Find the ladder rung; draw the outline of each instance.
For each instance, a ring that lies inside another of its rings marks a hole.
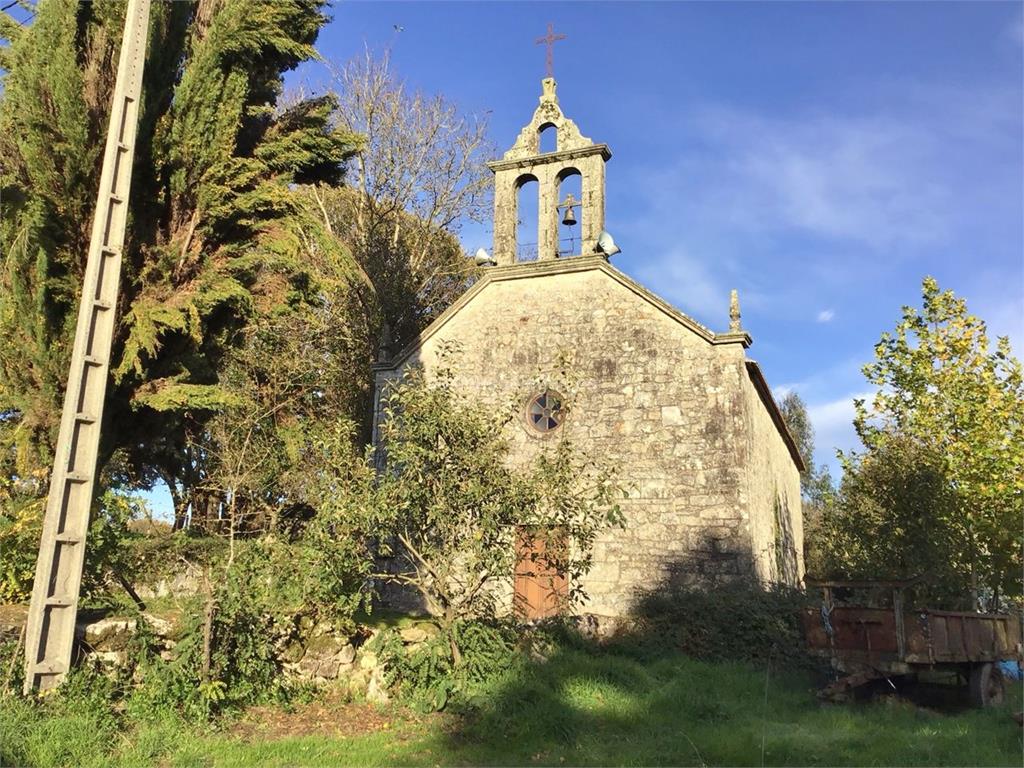
[[[117,149],[121,151],[128,151],[129,147],[126,143],[122,142],[118,141],[120,142],[117,142]]]
[[[72,598],[68,596],[52,596],[45,599],[45,604],[50,607],[66,607],[71,606],[74,602]]]
[[[98,309],[106,311],[112,308],[112,303],[104,300],[97,299],[93,301],[93,306]]]
[[[92,479],[89,474],[81,472],[68,472],[65,477],[68,481],[73,482],[87,482]]]
[[[54,538],[56,542],[67,544],[78,544],[82,541],[81,537],[71,533],[64,532],[62,533],[56,534]]]
[[[125,199],[119,195],[115,193],[109,193],[109,200],[114,203],[123,204]]]
[[[118,255],[121,253],[121,249],[112,246],[106,245],[101,247],[101,252],[108,255]]]
[[[87,365],[98,366],[102,366],[106,364],[101,358],[94,356],[89,355],[85,355],[83,358],[83,362]]]
[[[67,671],[64,665],[52,662],[41,662],[32,666],[31,670],[33,674],[61,674]]]
[[[79,422],[86,423],[94,423],[97,421],[97,417],[92,414],[81,412],[76,413],[74,419]]]

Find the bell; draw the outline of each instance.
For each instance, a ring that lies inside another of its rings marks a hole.
[[[563,225],[568,226],[574,226],[578,223],[574,213],[573,207],[569,206],[570,207],[566,207],[565,213],[562,222]]]

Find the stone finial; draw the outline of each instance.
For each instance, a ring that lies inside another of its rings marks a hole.
[[[548,102],[558,103],[556,92],[556,82],[553,77],[548,77],[542,80],[542,95],[538,98],[541,104]]]
[[[741,325],[741,317],[738,293],[737,289],[732,289],[730,295],[730,304],[729,315],[730,319],[729,328],[729,332],[739,332],[742,330]]]

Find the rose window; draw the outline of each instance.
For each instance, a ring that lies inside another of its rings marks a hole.
[[[561,398],[557,393],[548,390],[536,396],[529,402],[526,413],[528,422],[532,428],[539,432],[544,433],[550,432],[558,428],[561,424],[565,416]]]

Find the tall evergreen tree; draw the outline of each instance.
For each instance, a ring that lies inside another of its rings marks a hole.
[[[316,55],[313,45],[325,18],[320,0],[200,0],[188,3],[154,3],[132,195],[113,372],[114,384],[108,397],[105,459],[121,448],[126,470],[163,475],[177,492],[188,486],[188,439],[225,400],[217,376],[223,357],[241,341],[242,330],[253,315],[284,311],[319,299],[310,253],[319,243],[315,221],[308,220],[291,188],[293,184],[340,181],[342,163],[355,144],[352,135],[331,126],[334,101],[328,96],[279,107],[283,73]],[[50,463],[61,405],[124,12],[123,2],[40,0],[34,21],[26,27],[0,26],[10,43],[4,51],[3,97],[0,101],[0,242],[5,253],[0,278],[0,410],[11,471],[23,475]]]

